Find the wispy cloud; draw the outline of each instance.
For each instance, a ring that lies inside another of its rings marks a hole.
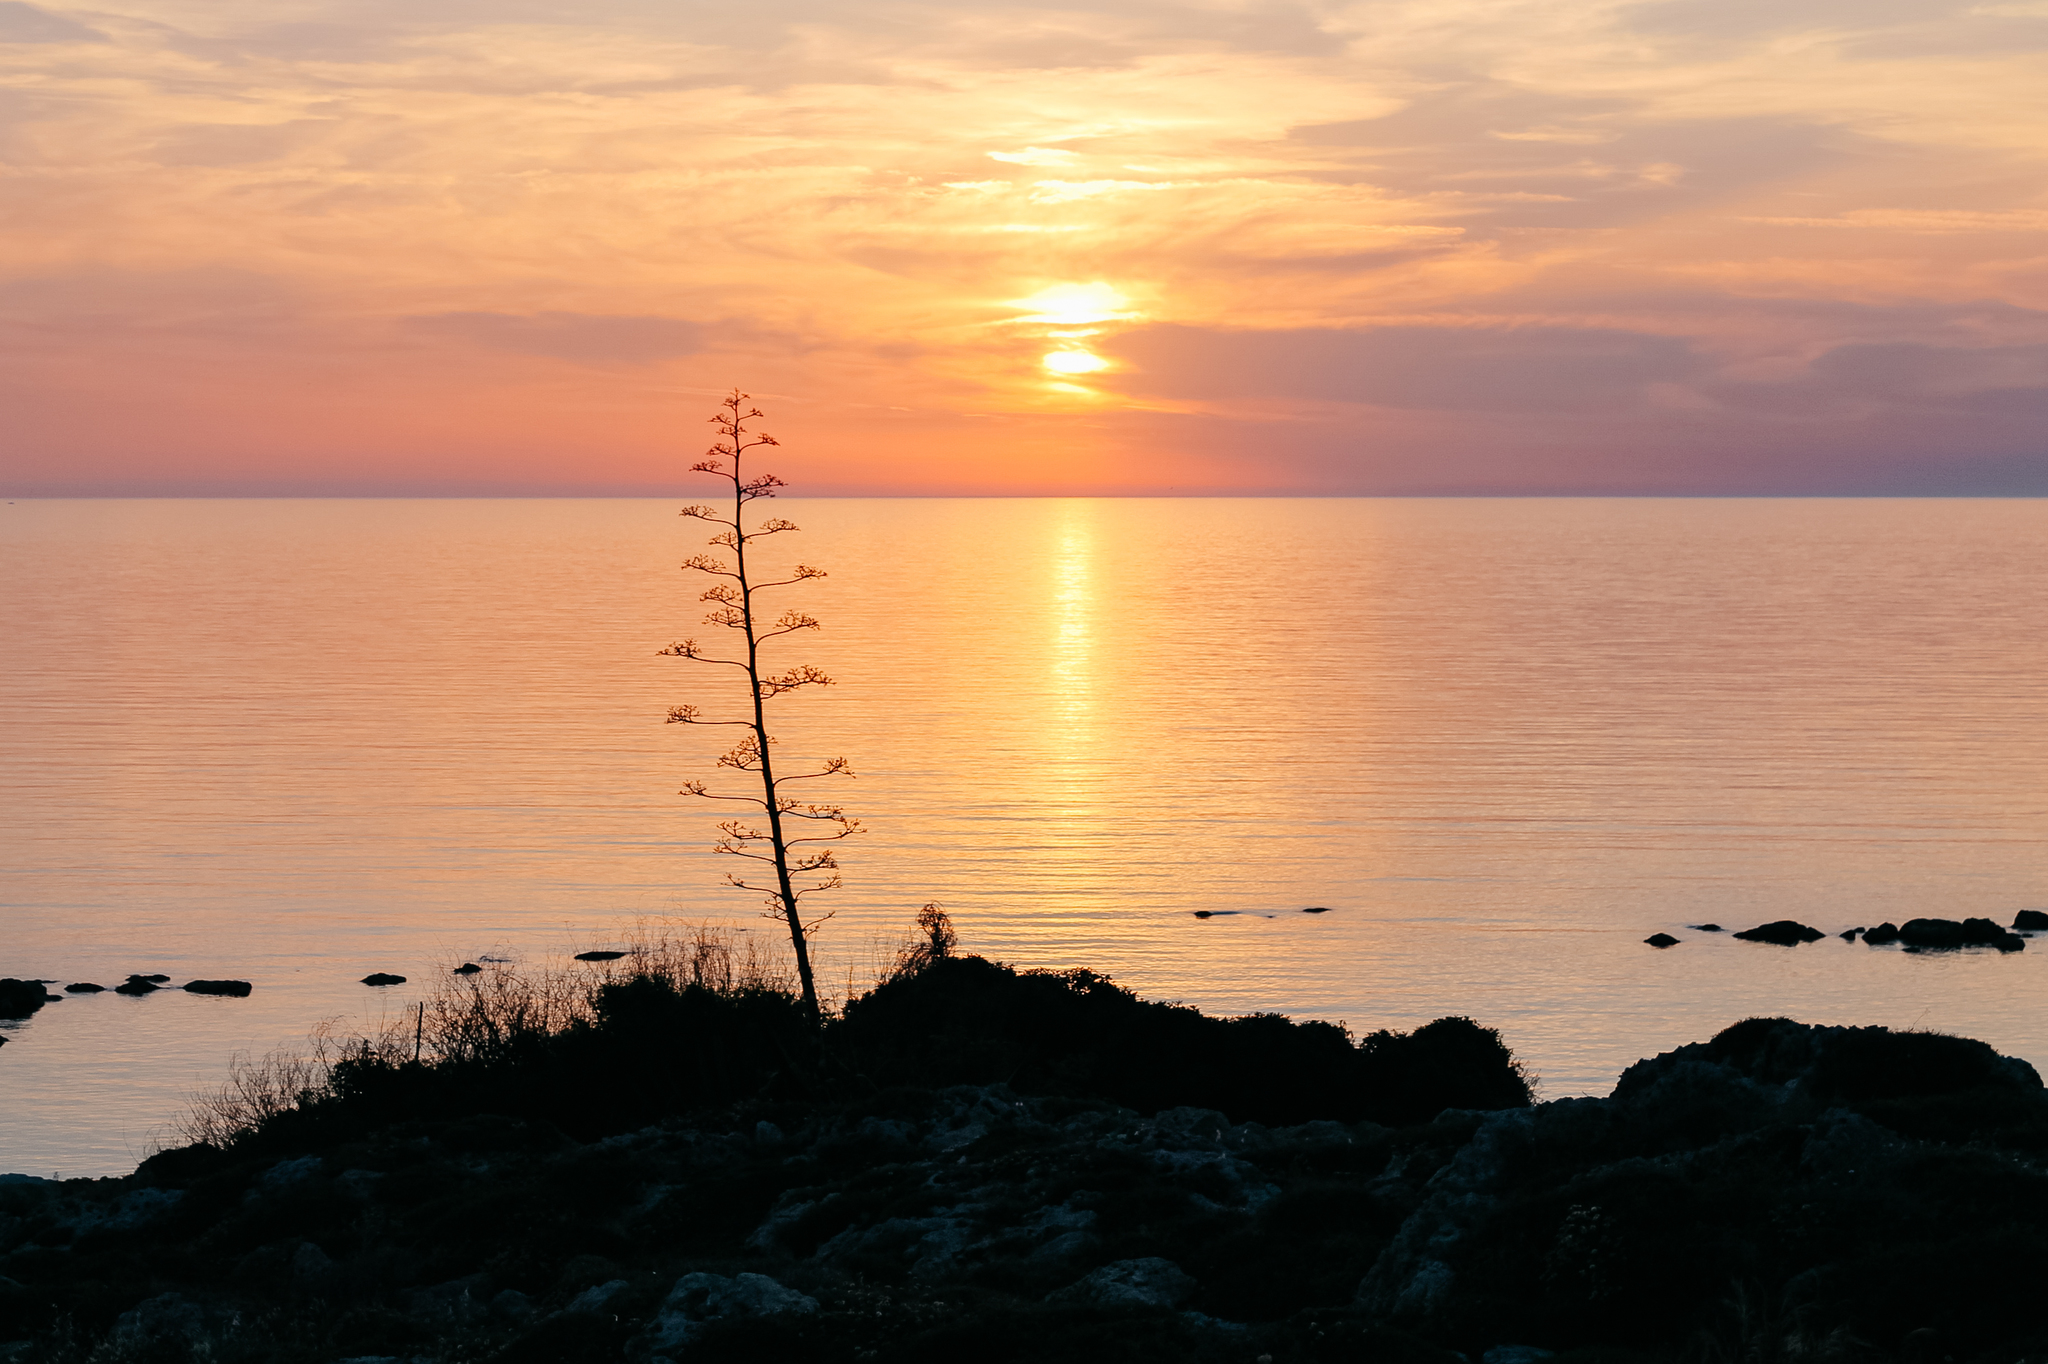
[[[9,252],[0,266],[0,400],[21,416],[10,458],[116,488],[227,458],[340,461],[365,448],[405,450],[404,469],[506,469],[555,458],[594,488],[642,485],[673,461],[678,395],[740,381],[789,394],[793,460],[808,435],[830,486],[1085,491],[1091,486],[1392,488],[1395,457],[1459,463],[1461,486],[1593,486],[1642,480],[1644,443],[1666,442],[1669,486],[1748,485],[1824,457],[1850,490],[1864,468],[2042,457],[2030,347],[2048,344],[2040,91],[2048,14],[2029,4],[1832,0],[1792,7],[1755,0],[1389,0],[1369,6],[1116,0],[1085,8],[780,0],[744,12],[626,0],[306,0],[294,5],[135,0],[112,12],[0,0],[0,189],[9,205]],[[1131,301],[1087,343],[1115,365],[1049,374],[1050,321],[1022,322],[1010,301],[1095,283]],[[1786,458],[1715,462],[1733,447]],[[914,433],[872,414],[915,411]]]

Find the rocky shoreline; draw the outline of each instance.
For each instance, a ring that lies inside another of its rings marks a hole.
[[[0,1361],[760,1361],[1478,1361],[1748,1359],[2021,1361],[2048,1352],[2034,1287],[2048,1274],[2048,1100],[2033,1069],[1968,1039],[1759,1019],[1633,1066],[1610,1096],[1535,1104],[1498,1081],[1510,1058],[1476,1044],[1486,1031],[1453,1019],[1427,1045],[1390,1034],[1340,1045],[1365,1070],[1315,1071],[1348,1065],[1317,1025],[1200,1019],[1065,977],[1062,992],[971,958],[881,990],[865,1021],[849,1007],[839,1069],[790,1062],[740,1098],[606,1120],[484,1100],[452,1070],[420,1081],[463,1096],[438,1108],[375,1065],[302,1112],[227,1145],[162,1152],[124,1180],[0,1181]],[[1167,1079],[1132,1103],[1149,1072],[1102,1063],[1049,1068],[1045,1057],[1159,1047],[1169,1035],[1201,1056],[1159,1059]],[[1265,1122],[1243,1110],[1288,1113],[1284,1091],[1247,1085],[1288,1055],[1309,1092],[1293,1110],[1332,1116]],[[1032,1041],[1061,1027],[1062,1010],[1140,1041]],[[1485,1105],[1440,1104],[1415,1076],[1437,1074]],[[1207,1083],[1227,1106],[1160,1102]]]

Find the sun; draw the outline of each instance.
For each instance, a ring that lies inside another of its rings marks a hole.
[[[1011,306],[1029,310],[1028,315],[1015,321],[1060,326],[1083,325],[1120,319],[1129,316],[1128,301],[1122,293],[1107,284],[1098,282],[1085,284],[1065,284],[1048,287],[1026,297],[1009,301]]]
[[[1100,356],[1082,349],[1062,349],[1050,352],[1043,356],[1041,364],[1048,372],[1064,375],[1078,375],[1098,372],[1109,367],[1109,362]]]

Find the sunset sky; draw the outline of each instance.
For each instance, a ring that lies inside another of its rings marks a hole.
[[[143,0],[77,9],[0,0],[0,483],[9,495],[663,493],[685,487],[718,392],[741,384],[772,414],[784,473],[801,493],[2048,493],[2048,0],[1379,0],[1374,4],[1109,0],[1086,7],[783,0],[743,6],[694,0]]]

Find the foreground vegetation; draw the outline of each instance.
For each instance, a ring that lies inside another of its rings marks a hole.
[[[1139,999],[1090,972],[1026,972],[946,951],[939,936],[814,1031],[800,993],[720,939],[644,945],[606,977],[489,972],[452,985],[411,1030],[339,1044],[305,1062],[248,1067],[194,1119],[201,1142],[158,1154],[128,1179],[0,1186],[0,1343],[12,1360],[1149,1360],[1296,1360],[1529,1361],[1534,1346],[1588,1360],[2022,1360],[2048,1351],[2028,1287],[2048,1273],[2048,1105],[2033,1070],[1966,1039],[1756,1019],[1631,1069],[1612,1097],[1532,1105],[1527,1080],[1494,1033],[1462,1019],[1354,1040],[1333,1026],[1266,1017],[1226,1020]]]

